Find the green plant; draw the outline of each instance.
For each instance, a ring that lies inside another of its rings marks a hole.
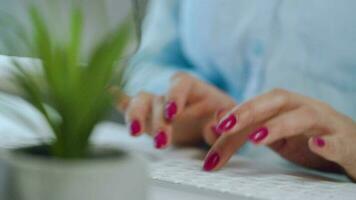
[[[129,23],[122,24],[106,34],[91,51],[84,61],[82,36],[84,28],[84,19],[83,10],[78,6],[74,6],[71,10],[68,24],[69,28],[69,37],[64,40],[53,34],[40,10],[34,6],[29,6],[28,12],[31,23],[31,31],[16,23],[12,25],[16,39],[30,51],[32,57],[36,58],[41,62],[34,62],[34,67],[41,69],[36,73],[29,72],[28,67],[14,59],[13,63],[16,68],[14,79],[26,98],[44,117],[53,131],[55,138],[49,145],[51,156],[65,159],[82,158],[87,156],[90,148],[90,137],[96,124],[103,119],[112,104],[113,98],[120,98],[109,93],[108,87],[118,83],[119,95],[124,83],[125,67],[120,61],[128,43],[130,34]],[[19,42],[12,43],[10,38],[3,39],[8,47],[16,48]],[[2,25],[3,30],[7,27]]]

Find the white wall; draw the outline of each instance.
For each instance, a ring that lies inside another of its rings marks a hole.
[[[85,42],[85,49],[90,49],[95,42],[93,40],[99,40],[107,28],[122,22],[132,10],[132,4],[131,0],[84,0],[83,7],[85,7],[86,17],[87,23],[86,23],[84,40]],[[0,0],[0,21],[6,19],[3,14],[12,15],[21,20],[23,24],[29,25],[28,19],[25,7],[26,3],[35,3],[39,7],[45,11],[53,26],[53,31],[60,35],[65,35],[67,24],[65,24],[67,21],[68,4],[64,3],[70,1],[68,0],[64,1],[60,0]],[[4,45],[0,44],[0,54],[3,53]],[[0,40],[3,35],[0,28]],[[51,20],[53,16],[57,16]]]

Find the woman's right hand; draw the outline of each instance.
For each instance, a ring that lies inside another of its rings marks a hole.
[[[137,136],[146,133],[154,138],[154,146],[159,149],[167,147],[171,144],[182,145],[192,145],[197,144],[205,140],[208,144],[212,144],[216,140],[219,135],[214,126],[219,113],[223,113],[222,111],[231,109],[237,104],[227,95],[215,87],[197,79],[192,76],[185,73],[178,73],[171,79],[170,88],[164,96],[157,96],[151,93],[141,92],[137,95],[133,97],[128,97],[126,100],[119,103],[119,108],[125,112],[125,119],[132,136]]]

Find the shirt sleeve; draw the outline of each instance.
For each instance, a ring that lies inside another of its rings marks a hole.
[[[168,89],[170,79],[176,72],[180,71],[187,72],[196,76],[200,76],[194,73],[194,68],[185,57],[182,52],[179,33],[179,0],[152,0],[148,6],[148,11],[142,27],[142,35],[140,47],[129,64],[129,77],[125,89],[129,95],[133,95],[142,90],[156,94],[162,94]]]

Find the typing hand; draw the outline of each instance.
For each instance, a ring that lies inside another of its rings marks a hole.
[[[356,123],[350,118],[338,112],[328,105],[322,102],[294,93],[279,89],[276,89],[233,108],[217,121],[217,130],[221,135],[214,144],[205,159],[204,169],[208,171],[218,169],[224,166],[235,152],[247,141],[249,141],[256,145],[267,145],[277,152],[283,157],[298,164],[305,166],[322,170],[335,171],[339,171],[342,167],[351,177],[356,178]]]
[[[171,80],[169,91],[163,96],[159,96],[141,91],[137,96],[129,97],[124,101],[120,102],[121,110],[125,111],[125,118],[132,136],[138,136],[145,133],[153,137],[155,148],[162,149],[172,144],[181,145],[193,145],[205,141],[211,145],[216,140],[217,136],[213,126],[216,120],[216,110],[229,109],[236,105],[232,99],[216,88],[193,77],[184,73],[177,73]]]

